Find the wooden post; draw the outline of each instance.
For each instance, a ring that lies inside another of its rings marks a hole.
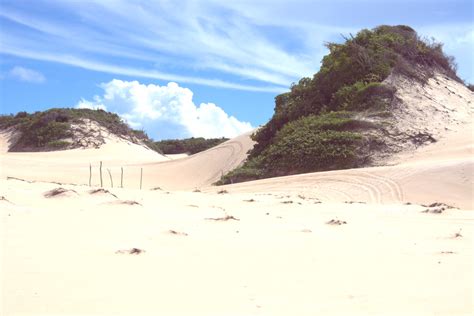
[[[143,168],[141,168],[140,179],[140,191],[142,188],[142,182]]]
[[[89,171],[89,187],[91,187],[91,183],[92,171],[91,163],[90,162]]]
[[[111,186],[113,189],[113,181],[112,176],[110,171],[111,170],[107,168],[108,173],[110,178]]]
[[[123,167],[121,167],[121,188],[123,188]]]
[[[103,183],[102,172],[102,161],[100,161],[100,169],[99,167],[100,171],[100,183],[101,187],[103,187]]]

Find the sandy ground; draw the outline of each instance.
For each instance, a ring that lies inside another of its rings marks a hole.
[[[465,125],[462,129],[447,133],[443,139],[426,147],[421,148],[415,153],[405,154],[394,157],[392,166],[366,168],[313,173],[269,179],[231,185],[232,192],[270,192],[282,194],[289,192],[314,197],[324,201],[352,201],[374,203],[409,203],[430,204],[434,202],[440,202],[465,209],[474,210],[473,198],[474,194],[474,161],[473,132],[472,125]]]
[[[448,134],[444,140],[399,159],[399,163],[393,166],[310,174],[264,180],[222,187],[204,186],[201,191],[188,190],[113,188],[106,182],[108,192],[91,192],[99,187],[83,185],[82,168],[74,168],[63,174],[57,175],[58,164],[65,168],[88,161],[87,151],[68,151],[57,153],[2,154],[2,176],[0,180],[1,282],[1,315],[361,315],[473,315],[473,259],[474,213],[472,205],[473,174],[472,135],[467,125],[465,131]],[[216,161],[226,165],[239,159],[240,152],[232,145],[246,140],[242,137],[223,148],[176,160],[183,176],[186,164],[204,162],[214,153]],[[119,163],[138,149],[130,146],[112,156],[103,156],[104,161]],[[71,183],[80,178],[76,186],[38,181],[45,175]],[[164,166],[170,162],[139,163],[139,156],[135,164],[143,168]],[[58,187],[67,191],[51,197],[47,194]],[[7,179],[7,175],[27,178],[36,182]],[[441,202],[461,209],[441,205],[426,206],[434,202]],[[41,163],[43,168],[30,167]],[[215,171],[223,166],[214,164]]]
[[[2,315],[471,315],[473,288],[472,258],[474,212],[449,208],[441,213],[430,213],[438,209],[418,205],[341,203],[322,202],[301,195],[249,193],[184,192],[120,189],[91,194],[88,186],[59,186],[55,184],[31,183],[15,180],[2,180],[0,188],[5,200],[1,200],[2,280]],[[44,194],[59,187],[72,191],[48,198]],[[138,254],[128,253],[133,247],[145,251]],[[327,224],[332,220],[341,220],[341,225]]]
[[[56,182],[74,184],[89,184],[89,166],[92,166],[91,184],[100,186],[100,162],[102,161],[102,173],[103,185],[109,187],[113,184],[120,187],[121,173],[123,168],[123,179],[122,183],[124,188],[140,188],[140,176],[142,172],[142,188],[162,187],[168,189],[190,189],[207,186],[219,180],[223,174],[235,168],[245,160],[247,151],[252,148],[254,143],[250,138],[250,133],[235,138],[208,150],[191,156],[181,155],[168,157],[164,156],[144,147],[112,137],[106,138],[106,144],[97,149],[79,149],[50,152],[26,153],[7,152],[10,134],[0,132],[0,149],[4,149],[0,154],[0,170],[2,178],[15,177],[30,180]],[[110,179],[107,169],[112,174],[112,184]]]
[[[219,187],[210,186],[224,173],[240,164],[253,144],[248,133],[197,155],[171,159],[139,146],[112,138],[102,148],[42,153],[7,153],[9,136],[0,132],[0,315],[368,315],[473,315],[474,167],[472,118],[467,111],[460,120],[454,121],[436,143],[393,158],[389,166],[315,173],[270,179]],[[103,162],[103,190],[100,190],[99,161]],[[123,188],[119,188],[121,167],[124,171]],[[88,187],[90,163],[92,167],[91,187]],[[143,171],[142,190],[138,189]]]

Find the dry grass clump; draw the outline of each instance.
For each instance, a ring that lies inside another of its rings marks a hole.
[[[97,189],[93,189],[89,191],[89,194],[93,195],[98,194],[105,194],[110,195],[116,198],[119,198],[116,195],[105,189],[99,188]]]
[[[227,221],[232,220],[239,221],[241,220],[235,217],[230,215],[225,215],[227,216],[216,218],[206,218],[206,220],[221,221]]]
[[[137,255],[141,254],[145,252],[145,250],[137,248],[130,248],[132,249],[127,249],[119,250],[114,253],[119,254],[126,254]]]
[[[330,221],[326,222],[326,224],[331,225],[343,225],[348,223],[346,221],[338,220],[331,219]]]
[[[64,196],[68,195],[73,194],[77,195],[77,192],[73,190],[65,189],[61,187],[50,190],[44,193],[44,197],[49,198],[55,197]]]

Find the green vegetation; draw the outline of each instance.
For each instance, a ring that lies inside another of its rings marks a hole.
[[[67,148],[70,144],[71,146],[71,143],[67,141],[59,140],[55,140],[57,141],[49,141],[46,145],[47,147],[52,148],[58,148],[56,149]]]
[[[139,131],[133,130],[116,114],[100,110],[59,108],[55,108],[42,112],[37,112],[30,114],[26,112],[20,112],[15,115],[6,115],[0,116],[0,128],[6,128],[14,126],[22,133],[13,150],[21,148],[39,149],[44,148],[59,149],[68,147],[70,143],[64,140],[72,136],[71,131],[71,123],[77,123],[84,119],[94,120],[111,132],[120,136],[132,136],[145,141],[151,142],[143,131]]]
[[[357,167],[366,157],[359,152],[363,147],[363,137],[359,130],[375,128],[371,122],[354,119],[354,113],[341,111],[328,113],[320,115],[310,115],[288,123],[280,130],[276,134],[271,145],[266,148],[257,156],[249,159],[243,166],[232,171],[223,177],[217,184],[224,184],[269,177],[309,172],[316,170],[330,170]]]
[[[0,115],[0,129],[8,128],[13,126],[22,133],[18,141],[12,149],[13,151],[22,150],[48,149],[53,150],[69,148],[72,143],[66,140],[72,136],[71,127],[71,123],[79,123],[86,119],[96,122],[103,127],[107,128],[110,132],[120,136],[131,137],[139,140],[153,150],[163,154],[187,153],[192,154],[211,148],[227,140],[226,138],[209,139],[199,138],[192,138],[180,140],[165,140],[156,142],[149,138],[147,134],[142,130],[135,130],[130,128],[117,114],[108,112],[102,110],[59,108],[55,108],[42,112],[37,112],[30,114],[26,112],[20,112],[15,115]]]
[[[213,139],[197,138],[189,138],[187,139],[183,139],[165,140],[154,142],[153,145],[156,150],[164,154],[178,154],[182,153],[193,154],[203,151],[218,145],[228,140],[227,138],[217,138]]]
[[[378,127],[356,117],[373,117],[380,113],[390,116],[390,105],[394,97],[394,88],[382,82],[391,74],[398,73],[420,81],[425,81],[437,70],[458,81],[454,60],[443,53],[442,44],[421,39],[413,29],[407,26],[380,26],[370,30],[364,29],[354,37],[346,38],[343,44],[328,43],[329,54],[323,58],[319,72],[311,78],[302,78],[298,83],[291,86],[290,92],[279,95],[275,98],[275,112],[271,120],[252,136],[257,143],[250,153],[249,158],[245,164],[222,178],[220,184],[296,173],[356,167],[367,163],[366,153],[359,149],[362,145],[372,142],[367,132]]]

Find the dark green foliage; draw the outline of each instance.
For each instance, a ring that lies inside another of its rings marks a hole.
[[[265,174],[263,169],[258,158],[254,158],[245,162],[245,164],[238,168],[228,173],[221,178],[216,184],[221,185],[241,182],[254,180],[264,178]]]
[[[320,71],[311,78],[303,78],[296,84],[292,85],[290,92],[279,95],[275,99],[275,113],[271,120],[254,135],[254,139],[257,143],[250,156],[255,157],[271,144],[276,132],[289,122],[304,116],[331,111],[345,110],[349,111],[372,110],[382,111],[389,105],[395,91],[381,82],[392,72],[399,72],[419,80],[426,80],[426,74],[420,71],[417,67],[427,66],[439,69],[458,81],[455,71],[456,67],[452,58],[444,55],[441,44],[431,41],[422,40],[412,28],[405,26],[381,26],[371,30],[362,30],[354,37],[347,38],[344,44],[330,43],[326,44],[330,53],[323,58]]]
[[[309,172],[316,170],[325,170],[349,168],[356,166],[355,161],[356,155],[355,150],[358,143],[362,138],[360,134],[344,131],[335,131],[331,130],[321,131],[308,130],[304,128],[302,129],[297,129],[287,134],[283,128],[281,132],[285,135],[278,138],[269,148],[262,153],[263,157],[263,165],[264,169],[268,175],[273,176]]]
[[[101,110],[58,108],[54,108],[43,112],[37,112],[30,114],[26,112],[20,112],[15,115],[6,115],[0,116],[0,129],[15,126],[21,133],[19,140],[11,150],[29,148],[33,149],[38,148],[48,147],[56,149],[63,148],[70,144],[60,140],[71,136],[70,128],[72,123],[79,122],[85,119],[95,121],[100,125],[106,128],[111,132],[120,136],[128,136],[151,142],[145,132],[133,130],[116,114]]]
[[[47,147],[54,149],[58,149],[67,148],[71,143],[67,141],[59,140],[55,140],[57,141],[51,141],[46,144]]]
[[[147,140],[144,140],[145,145],[149,148],[161,154],[164,154],[161,149],[154,141],[150,139],[145,139]]]
[[[391,87],[377,82],[366,83],[358,81],[352,85],[348,85],[341,88],[333,95],[329,107],[345,110],[364,110],[368,109],[373,110],[381,110],[385,109],[391,99],[392,99],[395,92]]]
[[[306,172],[323,169],[327,170],[354,167],[357,162],[355,150],[362,138],[359,133],[351,132],[360,126],[364,126],[364,122],[360,122],[351,118],[351,114],[346,112],[330,113],[318,116],[311,115],[286,124],[276,135],[271,145],[264,150],[260,156],[260,166],[264,169],[266,174],[271,176]]]
[[[151,149],[163,154],[187,153],[192,154],[211,148],[227,140],[226,138],[212,139],[196,138],[192,138],[181,140],[167,140],[155,142],[142,130],[133,130],[116,114],[101,110],[58,108],[54,108],[43,112],[37,112],[30,114],[26,112],[20,112],[15,115],[0,115],[0,129],[8,128],[14,126],[21,132],[21,137],[11,150],[37,149],[44,148],[57,149],[66,148],[70,143],[63,140],[71,136],[70,128],[72,123],[78,123],[86,119],[96,122],[103,127],[107,128],[110,132],[120,136],[126,136],[141,140]]]
[[[9,126],[17,125],[21,133],[20,137],[14,148],[38,148],[45,147],[49,144],[58,145],[57,141],[71,136],[70,125],[66,117],[57,112],[51,111],[36,113],[32,115],[24,115],[23,113],[14,117],[12,121],[9,122]]]
[[[358,149],[363,139],[361,134],[356,131],[376,128],[372,123],[353,119],[354,114],[349,112],[332,112],[320,115],[312,115],[287,123],[275,136],[271,145],[266,148],[256,157],[252,157],[241,167],[236,169],[223,177],[217,184],[225,184],[236,182],[252,180],[269,177],[323,170],[350,168],[358,166],[362,159],[359,154]]]
[[[187,138],[189,139],[161,140],[163,141],[154,142],[154,146],[158,149],[158,151],[164,154],[178,154],[182,153],[193,154],[203,151],[218,145],[228,140],[227,138],[206,139],[204,138]]]
[[[304,172],[326,170],[358,166],[363,160],[361,151],[354,149],[363,143],[372,148],[381,142],[364,136],[364,132],[377,127],[366,121],[355,120],[350,112],[362,112],[365,117],[381,118],[390,116],[390,107],[396,90],[382,82],[392,73],[399,73],[415,80],[425,81],[437,70],[454,79],[460,81],[456,74],[456,66],[452,57],[446,56],[442,50],[442,44],[420,38],[414,30],[407,26],[387,26],[383,25],[370,30],[364,29],[356,35],[345,39],[344,44],[328,43],[329,54],[323,58],[319,72],[311,78],[302,78],[298,83],[291,86],[290,92],[279,95],[275,98],[275,112],[270,121],[251,136],[257,142],[244,165],[223,178],[222,183],[228,183],[233,176],[237,179],[256,178]]]

